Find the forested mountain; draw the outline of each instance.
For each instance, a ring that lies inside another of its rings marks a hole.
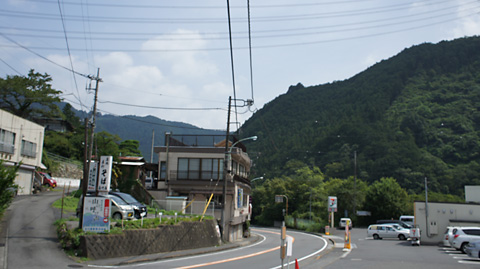
[[[257,135],[260,139],[248,145],[250,154],[255,161],[253,176],[275,177],[282,175],[286,162],[293,159],[301,161],[311,166],[318,166],[328,178],[345,178],[355,175],[369,184],[383,177],[393,177],[405,188],[416,193],[423,191],[424,178],[428,178],[429,189],[438,192],[462,195],[464,185],[480,184],[480,37],[471,37],[431,44],[423,44],[406,49],[394,57],[376,64],[348,80],[308,87],[298,84],[289,88],[288,92],[274,99],[251,117],[241,128],[242,137]]]

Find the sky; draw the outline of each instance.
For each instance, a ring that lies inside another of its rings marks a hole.
[[[61,97],[77,109],[88,111],[93,110],[95,81],[88,78],[101,78],[98,87],[98,111],[104,114],[145,116],[150,115],[166,120],[184,122],[201,128],[226,130],[229,97],[233,98],[230,130],[234,131],[264,105],[287,91],[289,86],[300,83],[307,87],[345,80],[363,71],[376,63],[389,58],[412,46],[480,34],[480,0],[264,0],[260,1],[218,0],[144,0],[138,1],[108,0],[0,0],[0,77],[4,79],[8,76],[26,76],[30,69],[51,75],[52,87],[62,92]]]

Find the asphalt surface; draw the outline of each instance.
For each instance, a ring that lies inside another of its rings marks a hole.
[[[73,257],[66,255],[61,247],[57,237],[53,223],[60,218],[60,210],[50,207],[52,203],[61,197],[62,192],[56,191],[52,191],[26,196],[17,196],[6,212],[0,224],[0,263],[4,269],[11,268],[79,268],[94,266],[118,266],[138,263],[207,253],[231,249],[253,244],[259,240],[259,236],[252,234],[252,236],[243,240],[214,247],[148,255],[132,257],[124,257],[90,261],[81,261]]]

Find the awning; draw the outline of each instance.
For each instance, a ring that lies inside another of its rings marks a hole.
[[[133,166],[141,166],[145,164],[144,162],[121,162],[120,165]]]

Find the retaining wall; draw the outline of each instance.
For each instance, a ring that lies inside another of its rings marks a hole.
[[[175,251],[215,246],[219,245],[221,241],[216,228],[217,224],[216,220],[207,220],[200,222],[182,222],[176,225],[163,225],[155,229],[129,230],[124,231],[123,234],[95,234],[82,236],[80,240],[81,242],[82,256],[93,259],[101,259],[119,257],[134,256]]]

